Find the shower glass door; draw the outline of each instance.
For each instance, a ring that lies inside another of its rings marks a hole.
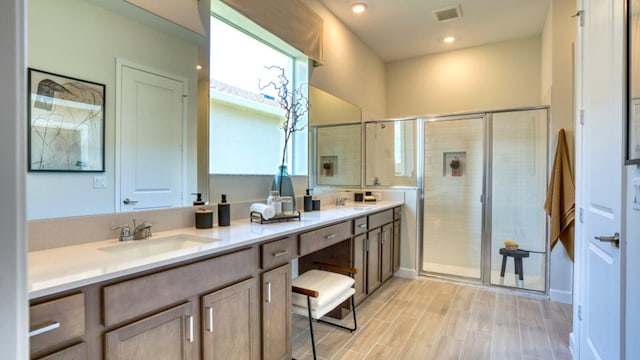
[[[482,260],[483,218],[483,204],[481,200],[484,186],[485,150],[484,132],[486,120],[483,114],[472,117],[449,117],[424,121],[424,152],[423,185],[424,196],[423,217],[423,245],[422,270],[428,273],[449,275],[477,279],[481,279]]]
[[[530,108],[519,110],[501,111],[453,117],[445,116],[423,122],[424,139],[423,188],[422,272],[429,274],[478,280],[482,283],[540,291],[548,291],[547,268],[548,260],[547,221],[543,206],[545,201],[548,166],[548,108]],[[506,240],[519,243],[517,249],[506,249]]]
[[[534,110],[502,112],[491,114],[491,130],[492,158],[490,162],[491,180],[491,198],[490,202],[491,214],[490,228],[491,236],[491,263],[490,280],[492,284],[542,291],[546,291],[547,239],[546,215],[543,208],[546,195],[547,171],[547,139],[548,135],[547,124],[547,108]],[[522,270],[520,274],[515,273],[515,257],[507,256],[504,276],[501,275],[503,257],[499,251],[505,247],[505,240],[517,241],[521,256]]]

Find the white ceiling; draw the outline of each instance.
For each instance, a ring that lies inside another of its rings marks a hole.
[[[385,61],[391,61],[491,43],[541,34],[550,0],[320,0],[323,4],[374,51],[379,56]],[[431,11],[451,7],[459,4],[462,9],[462,18],[441,22],[437,22]],[[351,5],[357,2],[367,3],[369,9],[363,14],[357,15],[351,12]],[[446,35],[454,35],[457,39],[455,43],[448,45],[441,42]]]

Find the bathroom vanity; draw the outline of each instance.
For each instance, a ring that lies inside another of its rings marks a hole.
[[[151,239],[128,243],[111,240],[39,251],[29,253],[31,358],[52,359],[192,359],[227,358],[260,359],[290,359],[292,354],[291,335],[291,261],[297,257],[300,273],[313,266],[313,262],[320,259],[359,268],[356,284],[358,302],[362,301],[399,268],[401,202],[384,201],[374,205],[344,206],[303,214],[300,221],[263,225],[242,220],[234,222],[228,227],[208,229],[179,229],[155,234]]]

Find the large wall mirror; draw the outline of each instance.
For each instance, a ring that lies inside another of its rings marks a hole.
[[[203,191],[206,200],[207,176],[206,160],[198,160],[198,154],[207,149],[207,138],[199,135],[198,123],[208,118],[206,100],[203,107],[198,105],[199,89],[207,91],[208,71],[208,3],[199,2],[195,11],[200,20],[204,34],[194,32],[164,19],[123,0],[28,0],[27,5],[27,64],[32,68],[105,85],[105,171],[92,173],[64,172],[28,172],[27,177],[27,216],[28,220],[108,213],[149,208],[167,207],[162,202],[141,206],[133,206],[136,201],[142,205],[147,194],[162,191],[169,179],[177,192],[171,195],[171,206],[189,205],[193,200],[191,193]],[[130,104],[134,94],[158,95],[161,99],[169,91],[172,104],[182,103],[179,108],[172,108],[163,101],[152,100]],[[174,111],[180,118],[178,124],[159,125],[159,119],[168,111]],[[146,120],[133,124],[126,121],[126,114],[133,111],[146,111]],[[45,119],[53,124],[57,115],[53,110]],[[154,94],[151,84],[161,84],[159,94]],[[57,139],[45,145],[54,147],[63,140]],[[152,161],[142,161],[148,156],[155,156]],[[181,154],[176,156],[174,150],[179,147]],[[36,139],[39,134],[31,133],[32,139]],[[123,202],[129,197],[129,205]],[[160,146],[157,139],[163,139]],[[64,88],[67,84],[57,84]]]
[[[361,187],[362,150],[362,138],[361,109],[357,106],[350,103],[332,94],[313,86],[309,86],[309,119],[312,150],[310,154],[310,172],[309,187],[336,186]]]
[[[628,88],[627,131],[628,135],[627,144],[627,164],[640,164],[640,0],[628,0],[627,13],[627,42]]]

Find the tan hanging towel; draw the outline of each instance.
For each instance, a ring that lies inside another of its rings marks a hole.
[[[575,209],[575,189],[570,158],[564,129],[560,129],[558,135],[558,141],[551,175],[544,206],[545,211],[550,218],[550,234],[551,250],[555,245],[559,239],[564,246],[570,259],[573,261],[574,255],[574,231]]]

